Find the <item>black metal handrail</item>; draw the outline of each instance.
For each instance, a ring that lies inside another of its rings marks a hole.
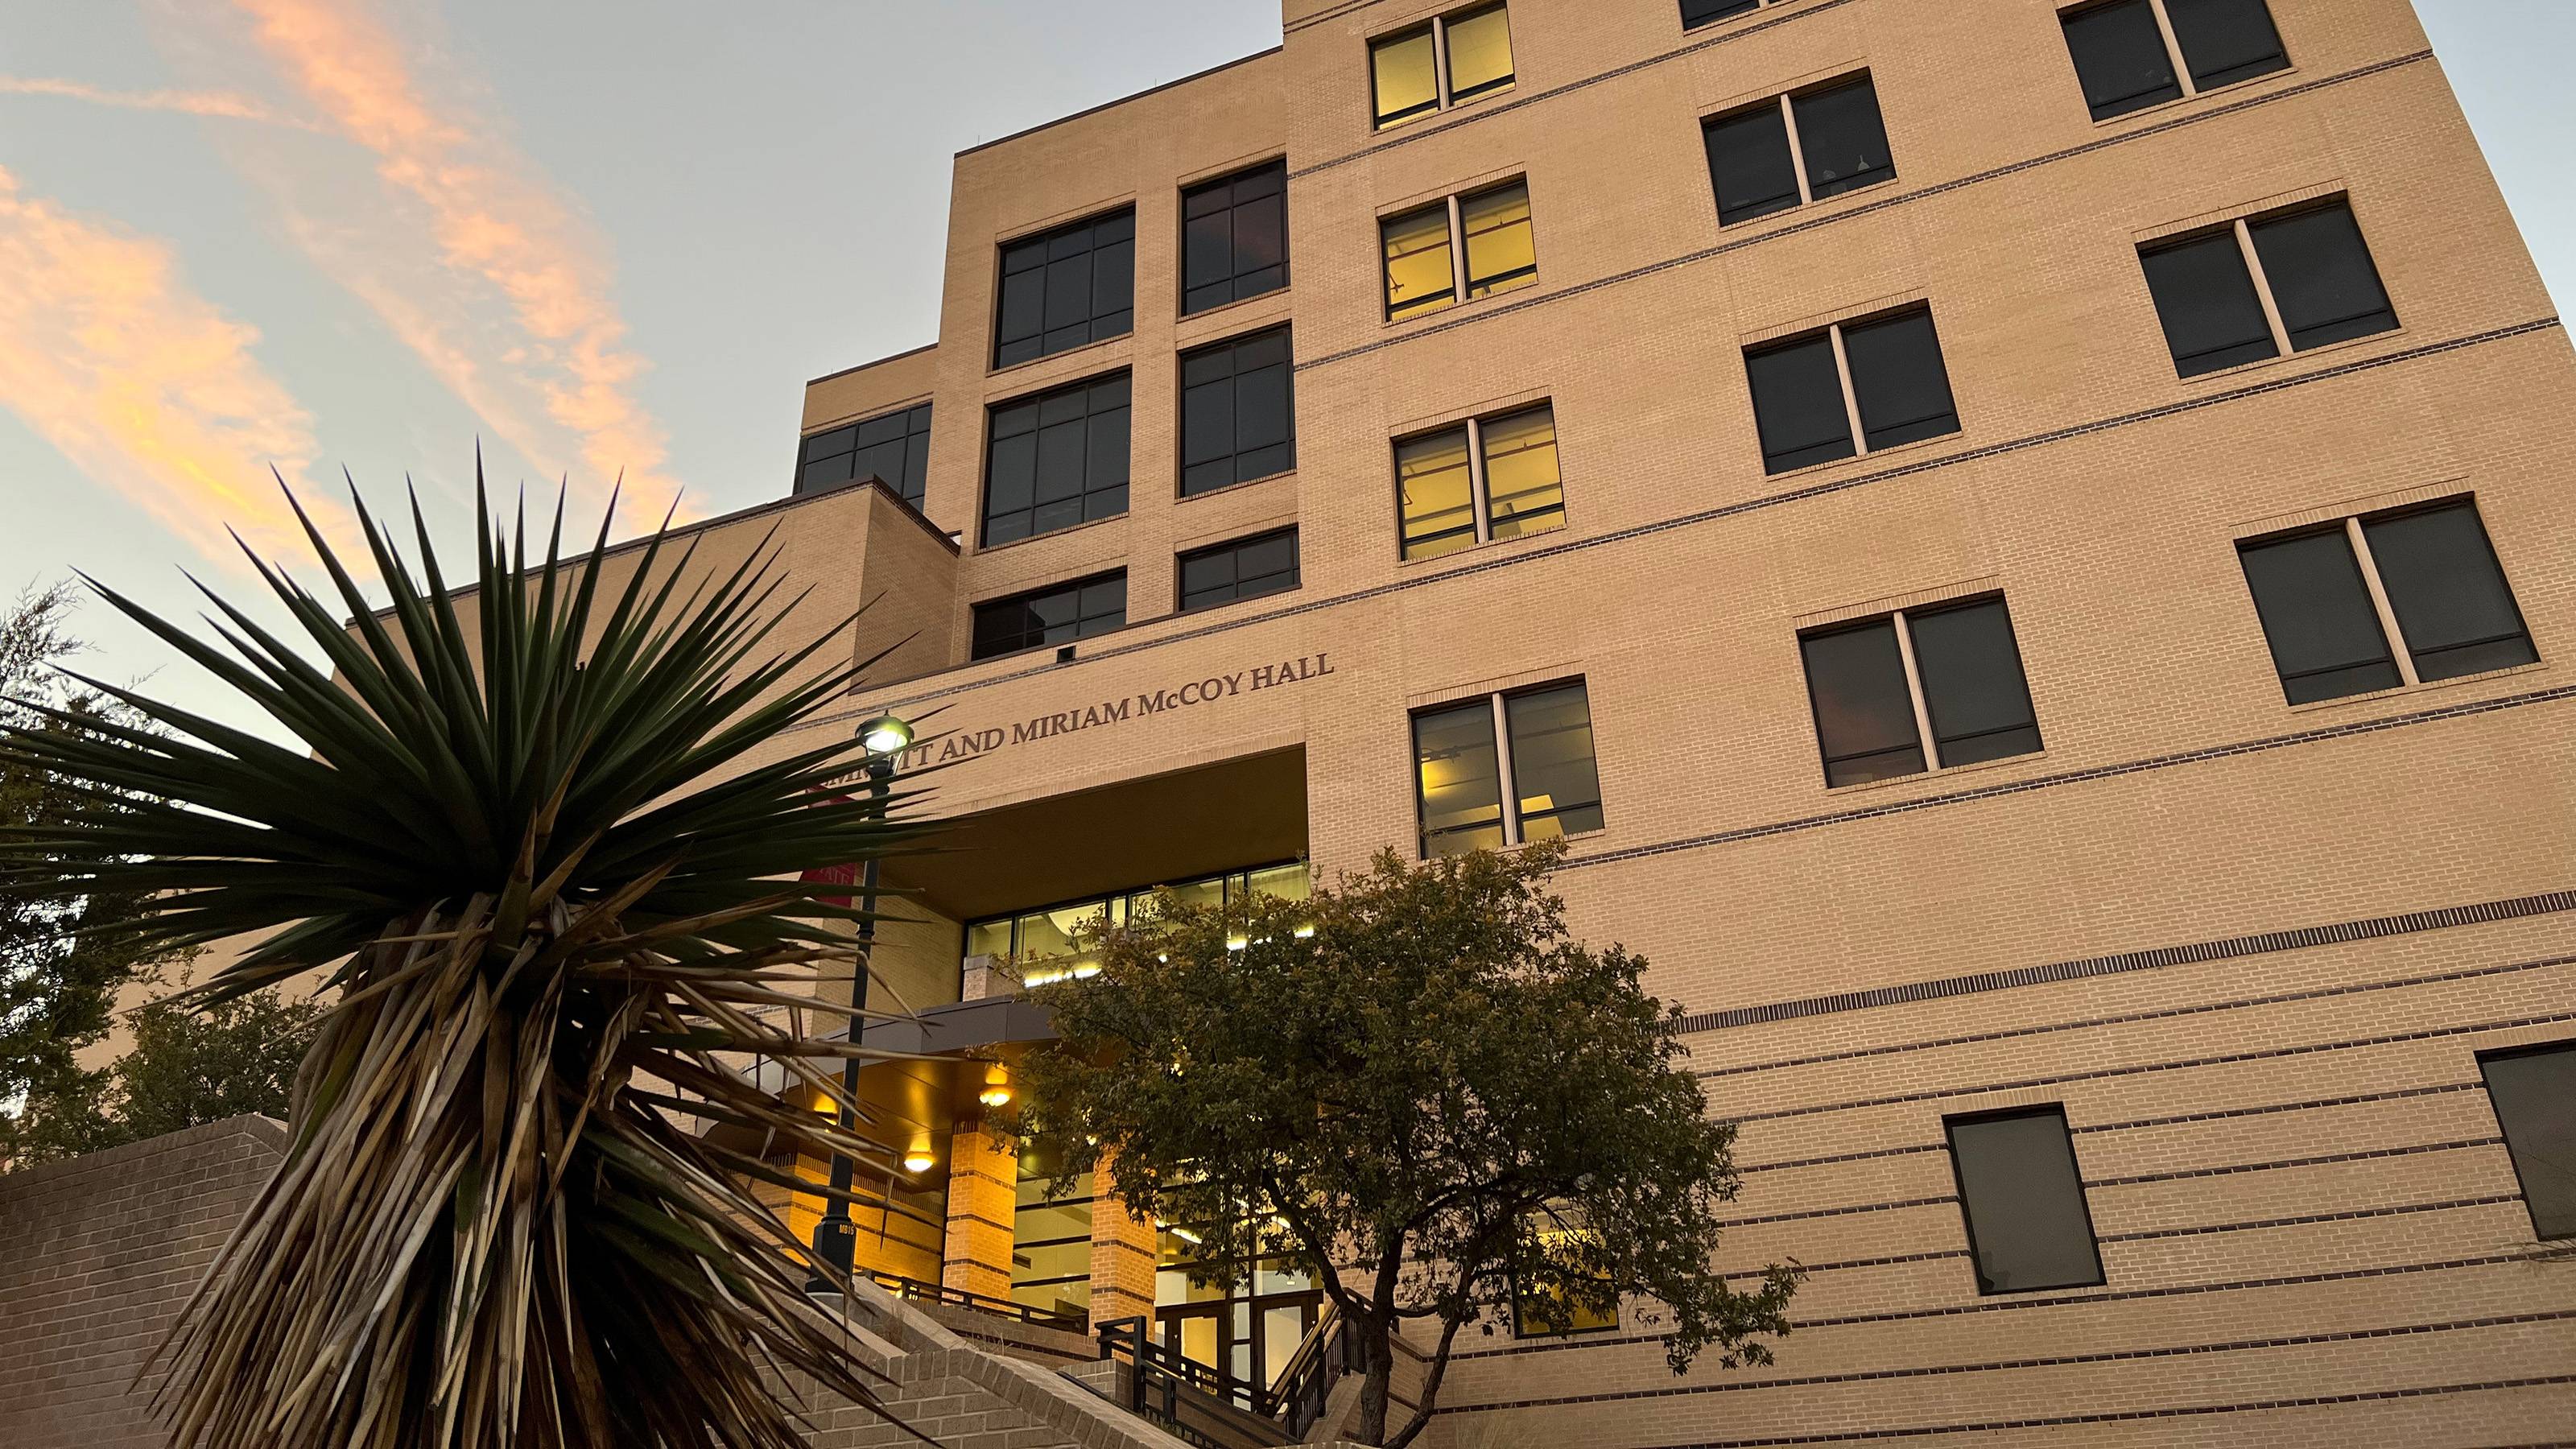
[[[1324,1416],[1333,1387],[1346,1374],[1363,1369],[1357,1337],[1339,1312],[1338,1304],[1327,1302],[1317,1322],[1288,1358],[1269,1393],[1270,1411],[1264,1415],[1279,1422],[1293,1441],[1303,1441],[1308,1431]]]
[[[886,1272],[868,1271],[863,1275],[899,1299],[958,1307],[1035,1326],[1080,1334],[1087,1332],[1087,1319],[1083,1316],[1038,1308],[1011,1300],[999,1299],[940,1284],[930,1283]]]
[[[1186,1388],[1222,1399],[1233,1397],[1213,1370],[1168,1350],[1152,1339],[1149,1320],[1140,1316],[1105,1321],[1095,1326],[1105,1360],[1115,1360],[1123,1353],[1131,1367],[1126,1386],[1126,1409],[1152,1420],[1177,1437],[1202,1449],[1226,1449],[1220,1441],[1182,1421],[1180,1414],[1181,1389]]]

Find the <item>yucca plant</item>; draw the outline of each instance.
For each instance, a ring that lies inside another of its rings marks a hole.
[[[261,943],[199,990],[218,1001],[327,966],[334,1004],[294,1087],[289,1153],[163,1344],[163,1405],[181,1449],[504,1449],[801,1446],[805,1408],[788,1388],[799,1371],[830,1393],[873,1403],[843,1331],[806,1296],[810,1268],[783,1222],[753,1199],[756,1180],[824,1193],[767,1165],[778,1154],[884,1156],[863,1134],[763,1091],[735,1068],[765,1055],[832,1101],[855,1034],[805,1035],[814,980],[848,974],[854,954],[847,884],[800,884],[804,871],[885,856],[916,832],[844,782],[857,745],[790,732],[842,700],[867,662],[820,657],[848,622],[809,642],[771,640],[791,600],[768,549],[733,572],[702,569],[657,533],[621,588],[603,582],[608,524],[588,555],[563,559],[561,503],[541,558],[478,502],[474,621],[463,618],[414,501],[418,576],[362,505],[358,518],[390,608],[382,615],[308,518],[332,607],[262,559],[251,562],[296,625],[281,639],[213,591],[205,638],[102,586],[106,601],[228,684],[302,744],[294,749],[99,681],[154,726],[12,732],[0,756],[86,787],[94,803],[67,830],[1,841],[0,891],[57,898],[109,891],[158,899],[145,932],[172,949],[255,935]],[[759,1149],[735,1152],[692,1129],[710,1122],[748,1130]]]

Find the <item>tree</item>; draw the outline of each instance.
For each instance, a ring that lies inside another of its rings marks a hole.
[[[1709,1120],[1696,1081],[1678,1067],[1677,1017],[1640,989],[1645,962],[1616,947],[1597,953],[1568,938],[1561,901],[1543,889],[1562,846],[1406,865],[1390,853],[1305,902],[1257,898],[1217,909],[1164,894],[1137,922],[1096,935],[1098,975],[1040,988],[1060,1041],[1029,1059],[1025,1130],[1067,1162],[1060,1183],[1107,1163],[1108,1186],[1134,1215],[1190,1225],[1215,1264],[1278,1254],[1308,1270],[1356,1333],[1366,1367],[1357,1435],[1367,1444],[1407,1445],[1430,1420],[1457,1336],[1470,1324],[1490,1333],[1518,1299],[1544,1317],[1615,1311],[1624,1296],[1648,1300],[1676,1374],[1711,1347],[1728,1366],[1770,1361],[1760,1336],[1783,1334],[1795,1274],[1775,1266],[1754,1291],[1736,1292],[1712,1266],[1719,1235],[1713,1209],[1736,1196],[1731,1124]],[[1419,1408],[1388,1435],[1395,1335],[1413,1323],[1435,1335]]]
[[[753,1016],[757,1007],[822,1004],[783,988],[849,973],[858,908],[821,899],[849,888],[797,879],[810,866],[880,858],[917,829],[839,789],[861,747],[833,731],[789,734],[842,703],[864,663],[819,657],[854,638],[846,619],[809,642],[771,642],[787,603],[768,548],[730,571],[672,558],[663,535],[609,563],[607,520],[588,555],[563,558],[560,508],[538,549],[479,509],[470,605],[450,591],[415,505],[416,562],[360,507],[359,524],[391,607],[384,615],[309,521],[329,604],[268,563],[251,560],[290,626],[282,637],[217,593],[209,639],[102,588],[104,599],[265,712],[288,746],[123,690],[91,685],[159,728],[101,720],[71,731],[58,707],[0,738],[0,762],[68,780],[91,797],[66,817],[0,833],[0,898],[149,900],[132,935],[154,952],[255,935],[261,943],[198,988],[195,1001],[217,1006],[321,967],[338,994],[293,1082],[288,1152],[161,1350],[177,1449],[705,1449],[805,1449],[796,1379],[872,1404],[843,1328],[810,1299],[800,1245],[746,1184],[782,1174],[693,1131],[693,1120],[739,1124],[780,1152],[884,1159],[877,1145],[733,1069],[764,1055],[856,1113],[826,1061],[866,1051]]]

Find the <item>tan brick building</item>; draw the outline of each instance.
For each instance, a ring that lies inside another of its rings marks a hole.
[[[853,647],[896,649],[834,729],[891,711],[921,731],[903,766],[976,849],[906,873],[932,919],[891,930],[881,954],[936,1051],[1026,1039],[1034,1029],[988,957],[1049,958],[1074,917],[1161,881],[1275,890],[1402,850],[1572,835],[1563,887],[1583,935],[1643,952],[1656,993],[1686,1006],[1712,1110],[1745,1123],[1730,1271],[1795,1256],[1812,1270],[1776,1368],[1670,1377],[1646,1327],[1474,1343],[1449,1381],[1439,1442],[1660,1448],[1854,1442],[2490,1446],[2576,1443],[2575,1056],[2526,1051],[2576,1039],[2576,557],[2570,346],[2406,0],[1679,0],[1288,0],[1281,48],[960,156],[938,342],[810,385],[795,499],[710,528],[737,549],[776,527],[819,612],[878,597]],[[1181,1304],[1169,1233],[1007,1197],[1009,1143],[987,1150],[980,1066],[875,1068],[869,1091],[918,1160],[861,1249],[871,1267],[1100,1317],[1154,1310],[1188,1352],[1258,1379],[1312,1318],[1292,1279],[1243,1304]]]

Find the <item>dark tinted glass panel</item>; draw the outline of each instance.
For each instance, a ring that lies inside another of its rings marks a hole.
[[[996,322],[995,367],[1007,366],[1124,334],[1133,329],[1133,211],[1123,211],[1010,244],[1001,251],[1001,295]]]
[[[1762,0],[1682,0],[1681,6],[1683,26],[1687,29],[1732,16],[1747,13],[1758,8]]]
[[[2432,681],[2531,663],[2538,657],[2480,519],[2472,506],[2465,503],[2364,521],[2365,537],[2421,680]]]
[[[1799,206],[1801,196],[1784,117],[1775,102],[1706,124],[1704,131],[1710,169],[1718,200],[1721,224],[1733,224]]]
[[[1439,103],[1435,64],[1435,44],[1430,27],[1426,27],[1374,43],[1371,54],[1376,123],[1382,129],[1437,110]]]
[[[1284,160],[1183,192],[1184,241],[1184,293],[1182,311],[1186,315],[1287,286],[1285,195],[1285,164]]]
[[[984,515],[984,544],[996,545],[1126,512],[1129,475],[1130,381],[1125,375],[1072,386],[991,410]]]
[[[977,606],[974,612],[972,658],[979,660],[1036,648],[1073,642],[1122,627],[1125,621],[1126,577],[1120,572]]]
[[[801,445],[797,493],[811,493],[870,478],[881,480],[917,509],[926,491],[926,469],[931,406],[922,405],[809,437]]]
[[[1746,363],[1767,473],[1776,473],[1854,455],[1855,449],[1830,336],[1821,335],[1747,354]]]
[[[1498,5],[1449,19],[1446,24],[1451,101],[1456,102],[1512,86],[1515,75],[1506,6]]]
[[[1182,555],[1179,561],[1180,607],[1184,612],[1296,589],[1299,585],[1297,534],[1293,528]]]
[[[1414,717],[1418,798],[1424,857],[1464,854],[1480,848],[1499,848],[1504,842],[1499,765],[1490,703],[1482,697],[1470,703]]]
[[[1294,466],[1293,407],[1289,331],[1276,329],[1187,354],[1181,360],[1183,432],[1181,494],[1188,496],[1287,471]]]
[[[1458,301],[1448,210],[1445,203],[1381,221],[1389,319],[1399,319],[1449,307]]]
[[[1821,199],[1896,176],[1873,83],[1865,78],[1857,82],[1797,98],[1791,103],[1812,196]]]
[[[2241,560],[2289,703],[2298,704],[2399,687],[2403,683],[2356,559],[2341,528],[2240,547]]]
[[[2576,1045],[2560,1045],[2538,1050],[2500,1053],[2481,1059],[2492,1102],[2519,1177],[2539,1239],[2576,1238]]]
[[[2190,377],[2278,355],[2278,348],[2233,230],[2142,251],[2141,260],[2179,375]]]
[[[1603,821],[1596,759],[1585,685],[1577,684],[1511,697],[1504,703],[1523,840],[1535,842],[1602,828]]]
[[[1959,431],[1959,423],[1937,335],[1929,311],[1917,311],[1880,321],[1844,327],[1844,342],[1854,390],[1869,448],[1879,449]]]
[[[2100,121],[2182,96],[2183,92],[2149,0],[2119,0],[2064,16],[2063,23],[2069,48],[2093,118]]]
[[[2196,87],[2205,90],[2287,68],[2289,62],[2264,0],[2166,0],[2168,16]]]
[[[1477,535],[1467,433],[1464,427],[1398,443],[1396,451],[1403,558],[1410,559],[1434,558],[1476,544]]]
[[[2299,350],[2394,329],[2399,324],[2349,205],[2339,204],[2255,222],[2249,229],[2293,348]]]
[[[1860,627],[1807,636],[1800,641],[1829,786],[1838,787],[1922,772],[1926,765],[1893,620],[1880,620]]]
[[[1993,599],[1965,606],[1907,615],[1916,661],[1941,764],[1946,767],[2036,753],[2042,741],[2005,601]]]
[[[2008,1116],[1951,1121],[1948,1132],[1981,1292],[1990,1294],[2092,1286],[2105,1281],[2063,1111],[2052,1109]]]

